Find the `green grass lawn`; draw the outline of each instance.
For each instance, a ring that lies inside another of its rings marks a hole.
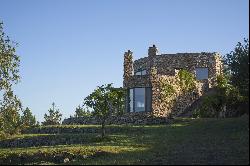
[[[13,140],[18,139],[22,142],[37,137],[48,137],[48,139],[55,139],[56,144],[53,146],[48,146],[9,148],[0,148],[0,164],[8,163],[11,158],[13,163],[26,164],[63,164],[65,157],[70,160],[64,164],[103,164],[107,165],[116,164],[201,164],[249,164],[249,117],[245,116],[240,118],[216,119],[177,119],[170,125],[134,126],[108,126],[108,128],[119,128],[113,132],[109,132],[107,137],[103,140],[99,139],[98,134],[93,133],[69,134],[62,133],[48,134],[24,134],[11,139]],[[64,144],[64,141],[70,138],[79,137],[70,144]],[[84,138],[87,137],[86,142],[82,141],[78,138]],[[95,128],[101,126],[91,126]]]

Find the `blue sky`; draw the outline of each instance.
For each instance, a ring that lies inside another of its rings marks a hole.
[[[0,18],[4,23],[4,31],[15,41],[19,43],[17,51],[21,58],[21,64],[20,68],[21,82],[15,86],[15,92],[21,99],[24,107],[30,107],[39,121],[43,121],[43,117],[54,101],[63,114],[63,118],[73,115],[77,105],[81,104],[83,100],[96,86],[112,82],[117,87],[122,86],[123,66],[123,53],[130,48],[134,54],[134,59],[146,56],[148,47],[155,43],[161,53],[194,52],[219,52],[224,55],[232,50],[238,42],[249,36],[249,0],[132,0],[35,0],[0,0]]]

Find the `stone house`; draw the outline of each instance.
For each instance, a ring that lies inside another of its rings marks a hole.
[[[132,114],[146,114],[151,116],[165,118],[170,116],[177,116],[182,114],[185,110],[188,107],[197,99],[211,88],[216,85],[216,76],[222,73],[222,60],[220,54],[215,52],[211,53],[204,52],[198,53],[187,53],[165,54],[158,54],[158,48],[154,45],[148,49],[148,56],[137,60],[133,61],[133,54],[129,49],[124,55],[124,65],[123,86],[127,92],[125,103],[126,112],[131,115]],[[191,92],[183,92],[180,87],[178,73],[182,68],[192,73],[195,78],[195,89]],[[173,95],[169,96],[164,95],[164,85],[169,85],[173,87],[175,91]]]

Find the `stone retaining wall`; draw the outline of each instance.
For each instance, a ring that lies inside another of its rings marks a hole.
[[[164,124],[168,122],[168,121],[169,120],[164,117],[156,117],[150,112],[145,113],[145,112],[136,112],[132,113],[127,113],[121,116],[118,116],[114,115],[107,119],[106,124],[108,125],[112,124],[119,125],[126,124],[141,125],[160,124]],[[101,124],[93,117],[80,117],[78,118],[69,118],[64,120],[62,124],[64,125],[79,124],[89,124],[87,125],[94,124]]]

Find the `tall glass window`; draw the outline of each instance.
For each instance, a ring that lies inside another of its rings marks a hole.
[[[138,112],[145,111],[145,88],[135,88],[134,91],[134,100],[135,104],[134,102],[135,106],[134,104],[135,108],[135,112]]]
[[[152,97],[152,89],[153,88],[149,87],[141,88],[133,88],[129,89],[129,94],[128,99],[129,97],[128,106],[128,112],[144,112],[142,111],[150,112],[152,107],[152,101],[151,103]]]
[[[133,112],[133,104],[134,106],[133,99],[133,95],[134,97],[133,93],[133,89],[130,89],[129,96],[129,104],[130,110],[128,111]]]

